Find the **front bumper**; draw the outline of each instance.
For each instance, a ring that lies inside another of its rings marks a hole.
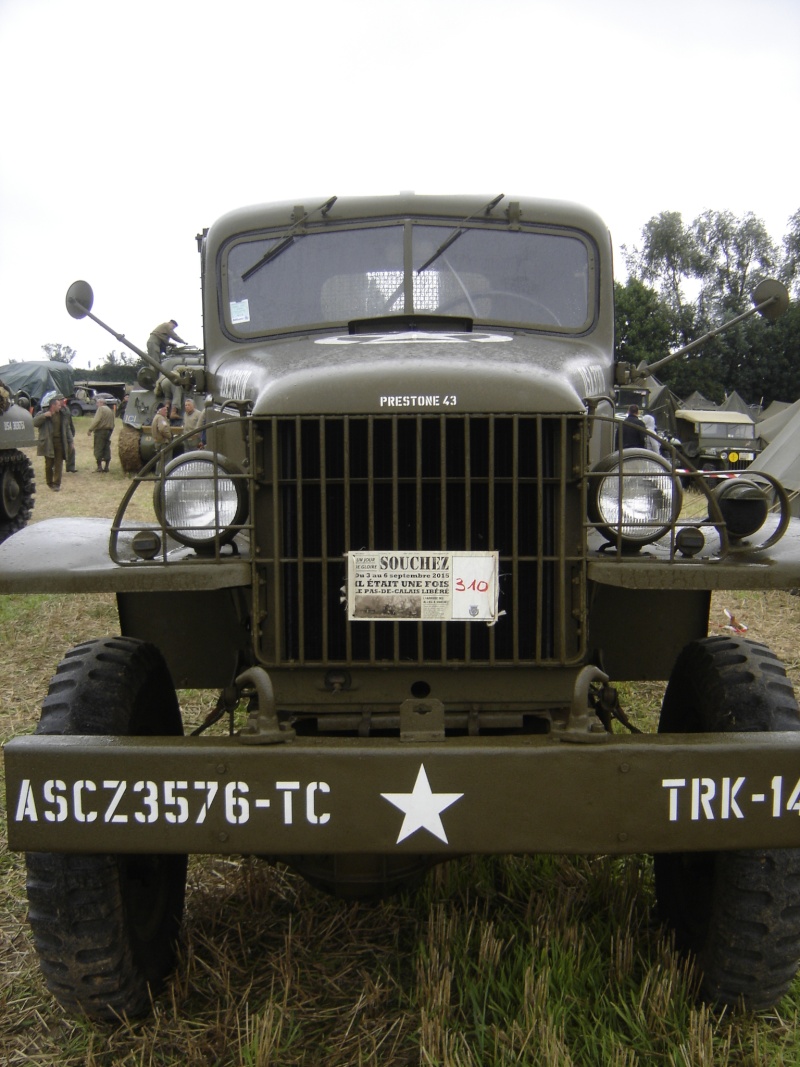
[[[315,854],[354,853],[424,853],[442,856],[470,853],[626,853],[800,846],[800,733],[604,736],[595,744],[570,743],[553,737],[463,738],[426,743],[381,739],[301,739],[274,745],[244,745],[236,738],[142,738],[34,736],[14,739],[5,746],[9,848],[17,850],[73,852]]]

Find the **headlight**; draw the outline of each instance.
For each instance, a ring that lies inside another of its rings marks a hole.
[[[764,524],[769,514],[770,496],[768,487],[752,478],[743,477],[726,479],[713,490],[713,494],[718,504],[728,530],[728,535],[735,540],[740,540],[755,534]]]
[[[228,460],[211,452],[194,451],[171,460],[166,466],[163,480],[159,482],[154,491],[154,505],[157,516],[172,537],[184,544],[197,548],[209,548],[232,541],[247,516],[246,476]]]
[[[612,544],[620,543],[624,550],[635,550],[664,536],[678,517],[682,503],[682,494],[679,481],[667,461],[653,451],[642,449],[625,449],[623,458],[618,451],[608,455],[593,468],[590,477],[588,508],[589,519]]]

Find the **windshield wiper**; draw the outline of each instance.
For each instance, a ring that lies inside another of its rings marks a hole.
[[[437,259],[465,232],[464,225],[481,213],[487,214],[503,199],[505,194],[499,194],[484,206],[478,209],[470,215],[463,219],[427,260],[417,269],[416,273],[420,274],[425,270]]]
[[[339,197],[333,196],[309,212],[305,212],[301,218],[296,220],[289,233],[280,240],[272,247],[257,261],[242,274],[242,281],[247,281],[267,263],[274,259],[289,247],[297,237],[303,235],[296,232],[311,216],[320,211],[324,217]]]

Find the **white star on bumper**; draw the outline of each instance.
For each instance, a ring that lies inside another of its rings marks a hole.
[[[464,793],[432,793],[424,766],[421,764],[412,793],[382,793],[381,796],[406,814],[396,843],[398,844],[420,829],[425,829],[446,844],[448,840],[440,816],[442,812],[462,797]]]

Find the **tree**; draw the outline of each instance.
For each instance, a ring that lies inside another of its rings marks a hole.
[[[137,372],[143,362],[136,356],[111,350],[106,356],[103,362],[99,363],[91,375],[94,379],[100,381],[120,381],[131,383],[135,382]]]
[[[721,320],[725,316],[739,314],[750,306],[750,294],[759,281],[776,274],[779,254],[762,221],[749,212],[740,220],[729,211],[714,211],[708,210],[695,219],[688,232],[695,246],[695,271],[701,282],[700,299],[704,313],[701,317],[709,321]]]
[[[788,287],[792,287],[794,297],[800,300],[800,209],[789,220],[789,229],[783,240],[784,257],[781,273],[782,279]]]
[[[782,252],[772,241],[763,222],[750,212],[739,218],[728,211],[707,210],[685,227],[680,213],[664,212],[650,219],[642,231],[642,246],[624,254],[632,280],[657,286],[660,299],[670,309],[678,342],[685,345],[749,308],[752,290],[765,277],[778,275],[797,286],[800,275],[800,210],[792,217]],[[791,313],[774,325],[757,316],[704,343],[701,348],[660,371],[659,378],[684,397],[696,389],[718,402],[735,389],[751,403],[776,399],[793,400],[800,396],[800,368],[797,331],[800,327],[800,317]],[[694,287],[697,296],[690,300],[686,294]]]
[[[52,343],[48,343],[41,346],[47,355],[48,359],[52,361],[62,362],[68,365],[77,355],[77,351],[67,345]]]
[[[663,357],[676,343],[677,333],[674,314],[668,304],[651,288],[635,277],[630,277],[624,286],[615,282],[615,327],[617,358],[638,365],[641,361],[652,362]]]

